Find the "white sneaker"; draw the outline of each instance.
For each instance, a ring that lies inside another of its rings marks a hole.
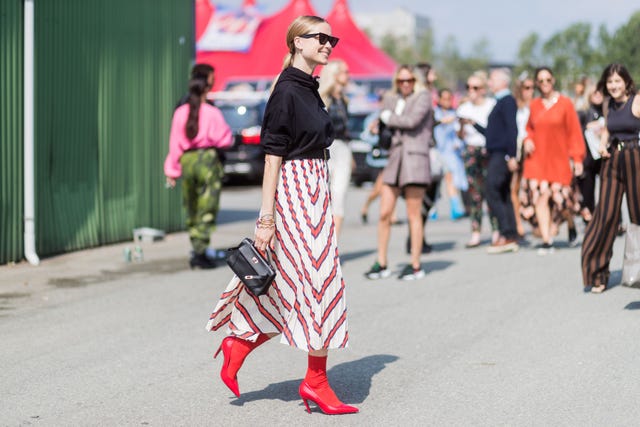
[[[554,248],[552,244],[548,243],[544,243],[540,245],[539,245],[537,249],[537,255],[542,256],[555,253],[554,252]]]
[[[417,270],[413,269],[412,265],[407,265],[402,271],[399,277],[400,280],[417,280],[425,277],[426,275],[425,271],[421,268]]]
[[[365,277],[371,280],[375,280],[388,277],[391,275],[391,271],[387,267],[383,267],[376,261],[369,271],[365,272]]]

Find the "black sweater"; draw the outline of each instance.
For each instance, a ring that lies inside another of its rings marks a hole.
[[[312,76],[294,67],[289,67],[283,70],[267,103],[261,131],[261,140],[265,153],[282,157],[286,160],[297,158],[305,158],[308,154],[313,159],[313,154],[323,150],[331,145],[333,132],[331,120],[318,93],[318,83]]]
[[[498,100],[489,116],[485,133],[487,150],[490,154],[497,153],[508,155],[510,157],[515,157],[517,150],[517,136],[518,132],[516,119],[517,107],[516,101],[512,95],[506,95]]]

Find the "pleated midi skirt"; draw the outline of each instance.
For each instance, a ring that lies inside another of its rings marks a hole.
[[[215,331],[227,324],[229,334],[254,342],[260,333],[281,333],[281,342],[306,351],[348,347],[348,332],[345,287],[338,255],[337,242],[332,215],[327,165],[325,160],[314,159],[284,161],[275,196],[276,208],[274,214],[276,225],[276,239],[273,260],[277,272],[276,277],[267,294],[259,297],[253,296],[234,275],[220,298],[207,324],[207,330]]]

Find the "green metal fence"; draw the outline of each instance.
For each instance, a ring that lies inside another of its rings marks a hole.
[[[20,260],[23,252],[23,228],[22,224],[23,212],[23,177],[23,157],[22,153],[23,129],[23,106],[22,102],[23,78],[23,0],[1,0],[0,5],[0,264]]]
[[[175,102],[185,89],[193,53],[193,2],[182,0],[58,0],[36,2],[35,12],[36,98],[36,242],[38,254],[43,256],[130,239],[133,227],[148,226],[174,231],[184,227],[179,191],[168,191],[164,188],[163,161],[167,151],[170,122]]]
[[[35,94],[36,244],[38,255],[45,256],[130,239],[134,227],[147,226],[173,231],[184,228],[180,189],[168,191],[164,188],[163,163],[167,151],[170,122],[175,102],[185,90],[193,54],[194,1],[185,0],[69,0],[41,1],[35,0]],[[23,259],[23,64],[24,0],[1,0],[0,5],[0,264]]]

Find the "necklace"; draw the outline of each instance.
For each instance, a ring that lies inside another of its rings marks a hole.
[[[548,98],[544,98],[543,96],[542,101],[544,106],[547,110],[551,108],[555,103],[557,103],[559,97],[557,92],[555,92]]]
[[[626,103],[629,98],[630,97],[626,97],[626,99],[619,101],[613,99],[613,109],[616,110],[620,110]]]

